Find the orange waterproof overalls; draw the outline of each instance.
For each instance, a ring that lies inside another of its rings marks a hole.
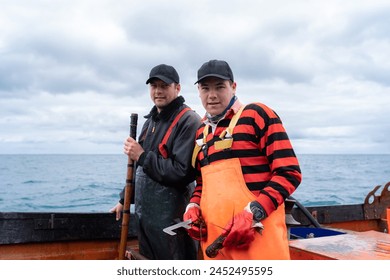
[[[390,207],[388,207],[387,210],[387,220],[388,232],[390,235]]]
[[[240,162],[238,158],[232,158],[230,159],[217,161],[205,166],[201,167],[201,171],[203,184],[202,189],[202,196],[200,206],[207,228],[207,236],[206,240],[201,240],[201,246],[204,258],[209,259],[204,251],[222,232],[227,223],[232,219],[234,215],[242,211],[248,203],[256,199],[253,193],[247,188],[241,168]],[[282,204],[265,219],[261,221],[264,226],[264,229],[261,234],[256,231],[255,239],[246,250],[222,248],[214,259],[264,259],[269,260],[290,258],[285,219],[284,204]],[[227,134],[232,136],[233,129],[243,109],[243,107],[232,119],[226,133],[222,133],[223,137]],[[232,144],[232,138],[225,140],[221,139],[221,147],[225,149]],[[207,124],[204,133],[209,130]],[[203,137],[205,142],[206,136]]]

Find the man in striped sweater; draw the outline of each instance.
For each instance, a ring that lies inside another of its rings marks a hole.
[[[197,170],[197,184],[184,215],[184,220],[192,219],[191,228],[187,230],[191,237],[200,241],[204,258],[227,259],[289,259],[289,252],[284,209],[284,200],[292,194],[301,182],[301,173],[299,164],[287,134],[279,117],[272,109],[261,103],[242,104],[235,95],[237,86],[230,67],[227,62],[219,60],[210,60],[199,67],[197,80],[199,95],[206,112],[203,122],[196,135],[196,143],[193,155],[193,164]]]

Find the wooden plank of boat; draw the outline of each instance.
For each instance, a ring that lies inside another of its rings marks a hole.
[[[114,213],[40,213],[34,212],[28,213],[8,212],[0,212],[0,244],[12,244],[19,243],[42,242],[80,240],[112,239],[120,237],[121,221],[116,221]],[[130,238],[136,237],[135,219],[133,214],[130,221],[128,234]]]
[[[372,259],[390,259],[390,246],[389,221],[388,210],[390,206],[390,181],[384,187],[379,196],[375,194],[381,186],[376,186],[367,196],[363,204],[355,205],[341,205],[331,206],[309,207],[304,209],[294,208],[291,211],[294,219],[298,220],[300,224],[295,228],[293,227],[289,229],[297,238],[289,240],[291,258],[308,260],[319,259],[339,259],[343,260]],[[321,228],[317,228],[313,227],[311,219],[315,218],[315,222],[321,224]],[[333,231],[325,234],[320,231]],[[308,226],[307,228],[301,226]]]
[[[119,238],[115,240],[95,240],[47,242],[33,243],[7,244],[0,245],[0,260],[113,260],[118,259],[119,245]],[[128,240],[127,245],[128,248],[134,248],[134,250],[138,249],[138,242],[135,238]]]
[[[111,213],[16,213],[0,213],[0,259],[16,260],[21,259],[26,259],[30,260],[37,259],[86,259],[90,260],[97,259],[114,259],[118,258],[118,250],[121,227],[121,222],[115,220],[115,214]],[[132,214],[130,221],[127,246],[136,248],[138,243],[135,225],[135,219]]]
[[[390,234],[386,234],[375,231],[367,231],[363,232],[353,232],[325,237],[304,239],[290,240],[290,253],[292,259],[301,260],[324,260],[328,259],[347,260],[379,260],[390,259]]]

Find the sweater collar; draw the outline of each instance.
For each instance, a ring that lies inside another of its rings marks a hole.
[[[161,110],[160,114],[157,110],[157,107],[155,106],[152,108],[148,115],[145,116],[145,118],[149,118],[152,117],[154,121],[163,120],[167,120],[175,113],[177,109],[183,105],[185,101],[184,97],[180,96],[178,96],[178,97],[165,107]]]
[[[227,110],[225,115],[219,120],[221,120],[227,117],[227,116],[236,114],[241,107],[243,106],[243,103],[240,102],[238,98],[236,98],[232,106]],[[207,115],[205,115],[202,120],[202,122],[206,124],[213,125],[213,123],[208,120]]]

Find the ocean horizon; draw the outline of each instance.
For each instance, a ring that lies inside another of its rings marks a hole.
[[[0,154],[0,212],[106,212],[118,202],[120,192],[125,185],[127,169],[127,157],[122,154]],[[377,185],[383,186],[390,181],[390,154],[297,154],[301,166],[303,177],[302,183],[292,195],[296,199],[302,204],[307,206],[353,204],[361,204],[369,192]]]

